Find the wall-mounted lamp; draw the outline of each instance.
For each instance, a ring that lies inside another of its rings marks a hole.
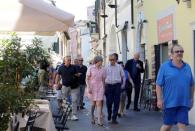
[[[135,29],[135,26],[133,25],[132,24],[131,29]]]
[[[115,26],[118,27],[117,20],[117,0],[115,0],[115,4],[109,4],[107,5],[111,8],[114,8],[115,10]]]
[[[144,19],[142,22],[144,23],[148,23],[148,20]]]
[[[99,15],[103,18],[105,18],[109,16],[105,14],[101,14],[103,15]]]
[[[117,5],[115,4],[109,4],[107,5],[111,8],[117,8]]]

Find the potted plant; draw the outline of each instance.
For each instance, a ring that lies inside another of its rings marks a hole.
[[[29,106],[32,102],[32,98],[35,98],[34,88],[35,89],[38,85],[35,65],[39,63],[42,59],[46,59],[48,58],[47,54],[42,48],[39,44],[42,42],[38,39],[36,37],[33,41],[33,45],[31,45],[25,48],[21,45],[21,38],[20,38],[14,33],[12,33],[10,39],[2,40],[0,43],[0,131],[4,131],[8,128],[8,124],[13,113],[24,112]],[[24,88],[22,88],[21,83],[22,79],[29,77],[32,78],[27,83]]]

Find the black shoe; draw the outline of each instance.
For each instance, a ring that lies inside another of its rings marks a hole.
[[[108,115],[108,121],[111,121],[111,115],[112,114]]]
[[[80,109],[85,109],[85,107],[84,106],[80,106]]]
[[[139,112],[140,112],[140,109],[138,108],[134,108],[134,111]]]
[[[131,104],[127,104],[126,107],[127,111],[129,109],[130,105]]]
[[[112,120],[112,124],[117,124],[119,123],[115,120]]]

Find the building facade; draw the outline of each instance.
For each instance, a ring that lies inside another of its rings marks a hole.
[[[178,43],[183,46],[185,52],[184,55],[184,61],[190,64],[194,75],[195,73],[195,18],[194,14],[195,10],[195,1],[189,0],[188,1],[182,0],[139,0],[134,3],[135,16],[134,14],[135,21],[136,39],[136,47],[142,47],[138,50],[143,53],[145,60],[146,58],[148,62],[149,72],[149,78],[155,79],[159,68],[161,64],[169,58],[171,45]],[[191,123],[195,124],[195,107],[190,112],[190,117]]]
[[[124,62],[124,64],[127,60],[127,59],[131,58],[133,54],[136,50],[134,42],[135,41],[134,36],[134,30],[130,27],[132,27],[131,16],[131,1],[129,0],[96,0],[96,20],[97,24],[100,28],[99,33],[99,43],[97,48],[102,51],[103,56],[107,61],[107,56],[112,53],[118,53],[119,55],[119,60]]]

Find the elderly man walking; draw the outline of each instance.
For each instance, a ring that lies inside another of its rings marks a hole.
[[[119,64],[116,63],[116,58],[114,54],[113,54],[109,56],[109,58],[110,64],[107,65],[105,69],[105,90],[106,100],[108,115],[108,121],[110,121],[112,117],[112,123],[114,124],[118,124],[117,119],[116,121],[119,107],[120,99],[120,93],[122,88],[124,88],[125,84],[125,76],[124,72],[122,68]],[[112,109],[113,104],[114,104],[114,108]]]
[[[77,68],[73,65],[71,65],[71,58],[70,56],[66,56],[64,59],[64,64],[63,64],[59,67],[58,72],[56,78],[55,87],[56,85],[56,88],[59,83],[59,78],[61,75],[62,83],[62,93],[64,97],[64,99],[66,99],[71,96],[72,100],[72,115],[71,120],[75,121],[78,120],[77,113],[78,98],[79,94],[78,82],[78,78],[79,74]]]
[[[78,78],[78,82],[80,90],[79,95],[79,102],[78,100],[79,104],[78,105],[80,109],[86,109],[84,107],[84,103],[83,102],[85,89],[86,83],[85,81],[86,77],[87,68],[84,64],[83,66],[83,59],[84,58],[80,57],[78,59],[78,67],[77,65],[78,70],[77,68],[79,74]]]
[[[189,65],[182,60],[184,51],[182,47],[179,45],[174,45],[171,49],[171,59],[162,64],[158,73],[156,83],[157,101],[157,105],[158,107],[163,109],[163,125],[160,130],[161,131],[170,131],[172,126],[177,124],[179,131],[185,131],[186,125],[190,124],[189,123],[188,116],[189,109],[192,108],[193,104],[194,92],[194,82],[191,70]]]
[[[138,107],[138,103],[140,91],[141,83],[141,73],[143,73],[144,72],[143,63],[140,59],[139,61],[140,55],[138,52],[134,54],[134,58],[127,61],[126,65],[125,66],[125,70],[127,70],[132,78],[134,85],[135,94],[134,99],[134,111],[140,111],[140,109]],[[126,109],[129,109],[131,102],[132,87],[134,86],[130,85],[129,88],[127,88],[128,103],[127,104]]]

